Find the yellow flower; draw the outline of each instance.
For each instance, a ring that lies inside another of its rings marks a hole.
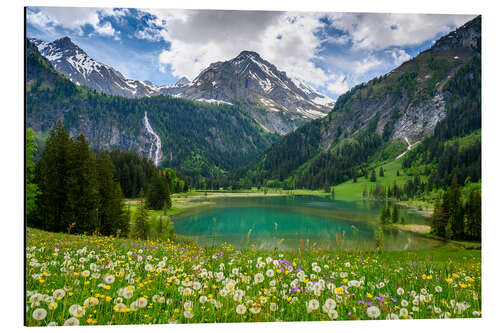
[[[368,293],[366,295],[368,298],[372,298],[374,296],[372,294]]]

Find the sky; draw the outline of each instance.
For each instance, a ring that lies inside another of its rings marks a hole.
[[[192,80],[204,69],[214,62],[232,59],[243,50],[255,51],[290,77],[301,79],[321,92],[335,99],[354,86],[386,73],[430,47],[437,39],[474,18],[473,15],[356,13],[314,12],[283,12],[259,11],[139,9],[63,7],[28,7],[26,22],[27,36],[49,41],[68,36],[92,58],[115,68],[128,78],[149,81],[157,85],[173,84],[184,76]]]

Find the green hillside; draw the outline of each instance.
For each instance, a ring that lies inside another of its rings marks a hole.
[[[164,157],[162,167],[170,167],[178,169],[197,180],[209,177],[219,177],[228,171],[248,163],[273,142],[278,137],[266,131],[236,106],[202,103],[162,96],[149,98],[133,99],[105,95],[74,84],[57,73],[53,69],[32,44],[27,40],[26,109],[27,115],[27,127],[31,127],[39,138],[45,137],[59,119],[73,138],[83,133],[93,147],[100,149],[147,150],[147,139],[142,121],[147,110],[151,125],[161,138]]]

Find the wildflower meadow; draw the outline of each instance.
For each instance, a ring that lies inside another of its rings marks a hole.
[[[449,248],[417,251],[369,252],[342,251],[326,252],[306,247],[289,253],[279,250],[264,252],[250,248],[239,250],[225,244],[214,248],[202,248],[194,243],[141,241],[108,237],[59,234],[28,228],[26,254],[26,324],[30,326],[142,324],[288,321],[406,319],[439,318],[472,318],[481,316],[481,270],[480,251]]]

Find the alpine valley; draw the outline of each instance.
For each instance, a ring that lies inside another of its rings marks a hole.
[[[481,89],[482,85],[481,16],[437,14],[330,13],[61,7],[26,7],[26,29],[28,37],[50,37],[53,41],[25,38],[25,290],[23,310],[25,326],[66,326],[307,321],[482,318],[483,304],[481,186]],[[163,86],[126,77],[112,67],[94,59],[109,59],[117,69],[157,82],[178,82]]]
[[[195,178],[243,187],[255,185],[262,186],[320,188],[327,187],[367,173],[374,161],[390,161],[403,156],[409,150],[406,167],[420,163],[423,168],[432,164],[438,169],[438,162],[429,158],[429,142],[439,136],[442,150],[447,150],[452,139],[466,136],[480,128],[481,18],[477,18],[438,40],[432,47],[386,74],[354,87],[335,101],[313,89],[304,82],[288,76],[255,52],[243,51],[234,59],[212,63],[191,82],[184,77],[174,85],[156,86],[148,82],[128,79],[111,67],[93,60],[67,37],[50,42],[33,39],[26,40],[27,72],[26,84],[27,102],[27,126],[33,128],[41,141],[60,119],[72,138],[83,132],[92,147],[105,150],[118,149],[135,151],[153,160],[156,165],[175,168]],[[449,180],[452,169],[459,168],[462,162],[456,161],[445,168],[440,166],[439,174]],[[480,174],[471,175],[464,171],[460,181],[472,176],[474,181],[480,180]],[[481,151],[470,158],[476,163]]]

